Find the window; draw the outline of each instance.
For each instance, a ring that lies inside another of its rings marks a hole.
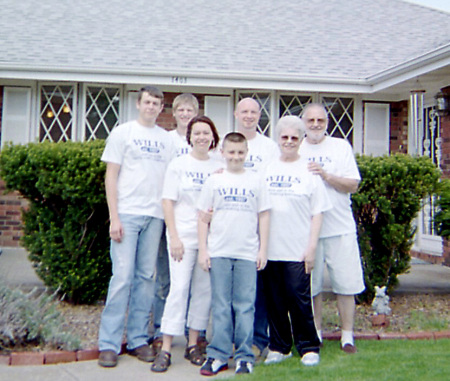
[[[249,97],[253,98],[260,104],[261,108],[261,116],[258,131],[262,134],[267,135],[265,136],[270,136],[271,130],[271,93],[261,93],[256,92],[252,93],[240,93],[238,97],[238,101],[244,98]]]
[[[328,113],[329,123],[328,128],[328,132],[330,136],[347,139],[351,143],[353,142],[354,114],[354,99],[352,98],[323,97],[322,102]]]
[[[40,111],[39,134],[39,141],[49,140],[53,142],[67,141],[75,139],[74,118],[74,104],[76,97],[76,90],[74,85],[43,85],[40,89]]]
[[[106,139],[113,128],[119,124],[120,88],[116,87],[87,86],[85,92],[86,96],[85,119],[85,132],[84,140],[87,141],[98,139]]]
[[[298,95],[281,95],[279,99],[279,114],[280,118],[289,115],[293,115],[300,116],[303,110],[307,104],[312,103],[312,96],[308,96],[306,95],[302,96]]]

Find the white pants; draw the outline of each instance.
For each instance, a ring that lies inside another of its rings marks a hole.
[[[174,336],[183,335],[186,324],[186,314],[187,316],[187,327],[196,330],[206,330],[209,322],[211,299],[210,274],[201,269],[197,260],[198,250],[185,250],[182,261],[177,263],[169,254],[170,278],[170,290],[166,302],[161,325],[161,333]]]

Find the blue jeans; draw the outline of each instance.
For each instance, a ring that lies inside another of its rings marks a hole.
[[[128,309],[127,334],[127,342],[129,350],[148,343],[148,328],[150,311],[153,302],[155,266],[164,220],[148,216],[123,214],[119,215],[124,231],[124,235],[120,243],[111,240],[112,277],[110,281],[106,303],[102,314],[99,333],[99,350],[112,350],[119,354],[121,347],[123,334],[127,309]]]
[[[207,348],[207,356],[226,362],[232,354],[234,341],[235,347],[234,357],[235,361],[241,360],[254,363],[254,355],[252,351],[254,312],[254,306],[256,290],[256,263],[252,261],[219,257],[220,258],[211,258],[211,267],[210,271],[212,294],[212,324],[213,330],[212,339]],[[233,315],[235,320],[233,329]]]
[[[161,336],[160,327],[166,301],[169,292],[170,286],[169,257],[165,230],[163,228],[163,233],[161,238],[157,260],[157,273],[153,306],[153,317],[154,335],[151,341]]]

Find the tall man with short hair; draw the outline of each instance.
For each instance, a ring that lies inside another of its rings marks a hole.
[[[265,169],[270,161],[279,157],[279,149],[277,144],[271,139],[261,134],[257,130],[261,114],[261,108],[258,102],[252,98],[247,97],[242,99],[238,104],[234,113],[237,124],[237,131],[241,133],[246,137],[248,146],[248,152],[244,166],[246,169],[263,174]],[[267,312],[263,288],[261,271],[258,271],[257,278],[257,285],[255,307],[254,332],[253,344],[257,361],[262,360],[266,355],[269,342]]]
[[[324,266],[327,265],[333,291],[337,296],[337,303],[341,321],[341,349],[347,353],[356,353],[356,348],[354,343],[353,332],[355,305],[355,295],[361,293],[365,288],[356,231],[356,226],[352,212],[350,195],[358,190],[360,176],[351,146],[346,140],[327,136],[328,118],[325,108],[320,104],[310,104],[304,109],[302,117],[306,127],[306,136],[300,148],[300,155],[309,161],[308,167],[311,172],[321,177],[325,184],[333,207],[330,211],[324,212],[321,232],[316,254],[315,266],[312,275],[312,294],[314,298],[314,314],[319,337],[321,340],[322,302],[322,283]]]
[[[113,129],[107,141],[101,160],[107,163],[105,182],[107,200],[110,218],[110,225],[112,272],[106,303],[101,320],[99,334],[99,365],[105,367],[116,366],[121,348],[126,316],[128,309],[127,332],[127,347],[130,354],[145,362],[153,361],[154,353],[148,345],[148,332],[149,316],[154,296],[154,277],[157,254],[163,227],[163,217],[161,198],[164,175],[168,163],[175,154],[174,144],[168,132],[156,125],[156,120],[163,108],[163,93],[155,87],[147,86],[141,89],[138,96],[137,107],[139,115],[137,120],[120,125]]]

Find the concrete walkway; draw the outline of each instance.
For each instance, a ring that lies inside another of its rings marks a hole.
[[[67,363],[52,365],[30,366],[14,366],[0,365],[0,381],[67,381],[121,381],[141,379],[166,380],[188,381],[203,380],[208,379],[199,375],[199,368],[192,365],[183,358],[184,347],[185,343],[184,338],[175,338],[172,354],[172,364],[167,373],[161,374],[151,373],[149,365],[127,355],[121,355],[117,368],[107,369],[98,367],[96,360]],[[450,268],[445,266],[429,264],[419,260],[413,260],[410,272],[399,276],[400,285],[394,293],[435,293],[450,294]],[[4,248],[0,257],[0,281],[15,286],[19,286],[25,289],[31,289],[35,287],[43,287],[42,283],[36,275],[27,257],[26,251],[22,249],[16,249]],[[234,374],[233,365],[230,361],[231,368],[227,371],[219,374],[215,379],[229,377]],[[325,291],[330,291],[328,279],[326,280]]]

